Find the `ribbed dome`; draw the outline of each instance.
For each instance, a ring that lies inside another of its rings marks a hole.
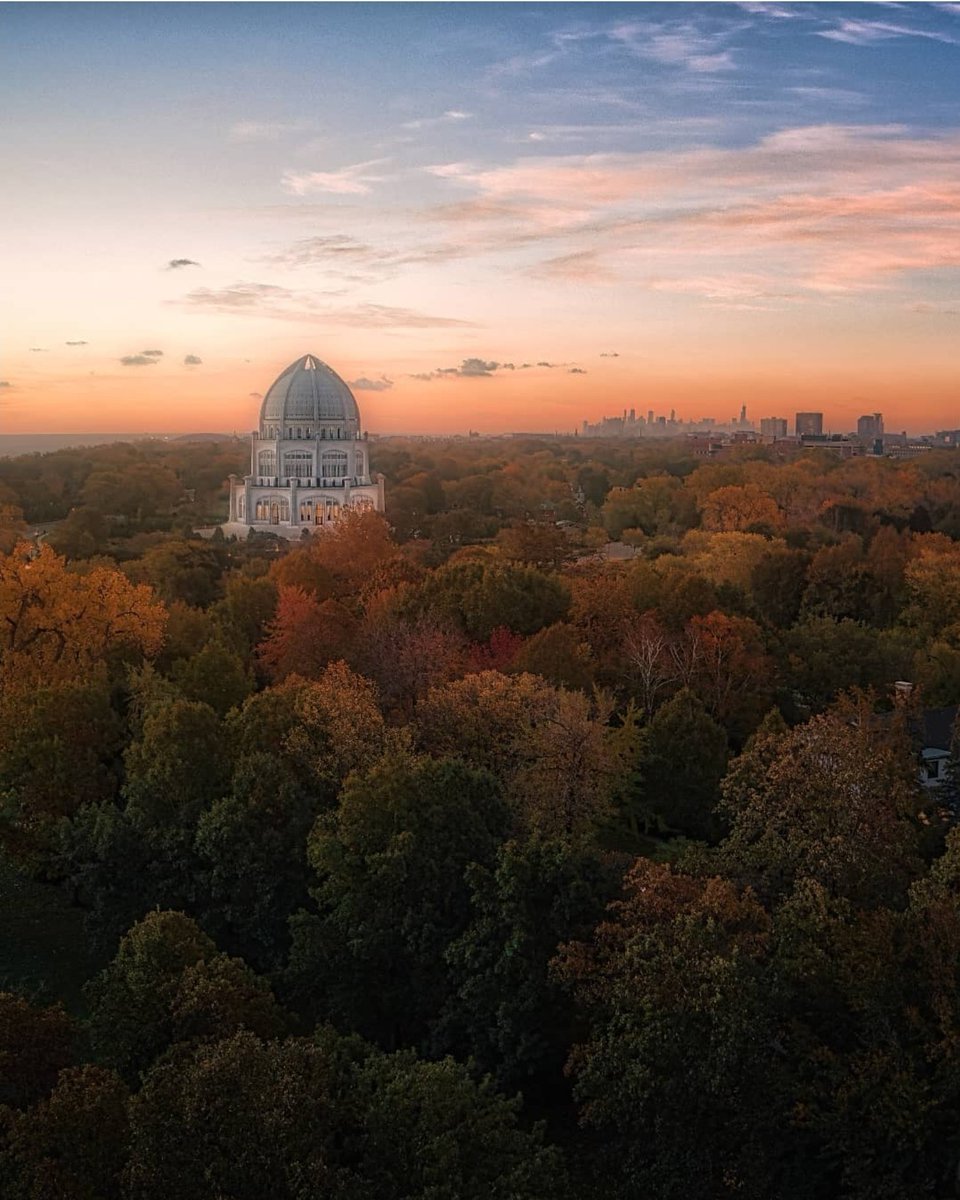
[[[354,397],[347,384],[326,364],[314,356],[309,354],[300,358],[283,371],[266,393],[262,403],[260,417],[261,424],[266,422],[315,421],[355,422],[359,426],[359,411]]]

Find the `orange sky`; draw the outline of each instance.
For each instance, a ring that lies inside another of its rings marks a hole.
[[[585,5],[514,6],[491,13],[474,6],[179,6],[115,6],[10,5],[0,71],[0,108],[9,118],[0,229],[8,286],[0,313],[0,429],[9,432],[162,432],[250,430],[257,421],[258,397],[292,359],[313,352],[351,383],[370,432],[565,431],[625,408],[727,420],[745,403],[753,419],[821,408],[832,431],[850,430],[862,412],[883,411],[888,430],[960,427],[957,345],[960,340],[960,17],[946,6],[912,5],[909,17],[893,22],[883,6]]]

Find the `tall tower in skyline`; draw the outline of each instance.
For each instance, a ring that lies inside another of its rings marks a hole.
[[[769,436],[778,439],[786,438],[788,431],[788,422],[786,418],[774,417],[762,418],[760,422],[760,431],[762,436]]]
[[[823,436],[823,412],[796,412],[795,417],[795,432],[797,437],[808,436]]]
[[[881,413],[865,414],[858,419],[857,428],[857,437],[864,440],[871,440],[883,436],[883,418]]]

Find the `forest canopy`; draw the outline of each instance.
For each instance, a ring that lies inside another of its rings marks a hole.
[[[224,481],[248,453],[241,444],[135,443],[0,461],[0,1198],[249,1200],[713,1197],[865,1200],[955,1195],[960,1155],[960,874],[955,743],[933,788],[921,756],[925,712],[953,715],[960,697],[960,457],[946,450],[905,461],[813,453],[782,462],[763,446],[704,462],[683,443],[389,439],[371,443],[372,468],[386,474],[387,513],[351,512],[324,533],[292,544],[258,531],[241,543],[213,530],[226,513]]]

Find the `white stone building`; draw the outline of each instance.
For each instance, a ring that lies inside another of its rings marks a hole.
[[[330,367],[309,353],[290,365],[267,390],[261,405],[259,428],[251,434],[251,472],[241,480],[231,475],[229,521],[223,526],[224,534],[245,537],[255,529],[294,539],[333,523],[346,508],[384,509],[384,476],[370,477],[367,437],[361,430],[359,409],[350,388]]]

